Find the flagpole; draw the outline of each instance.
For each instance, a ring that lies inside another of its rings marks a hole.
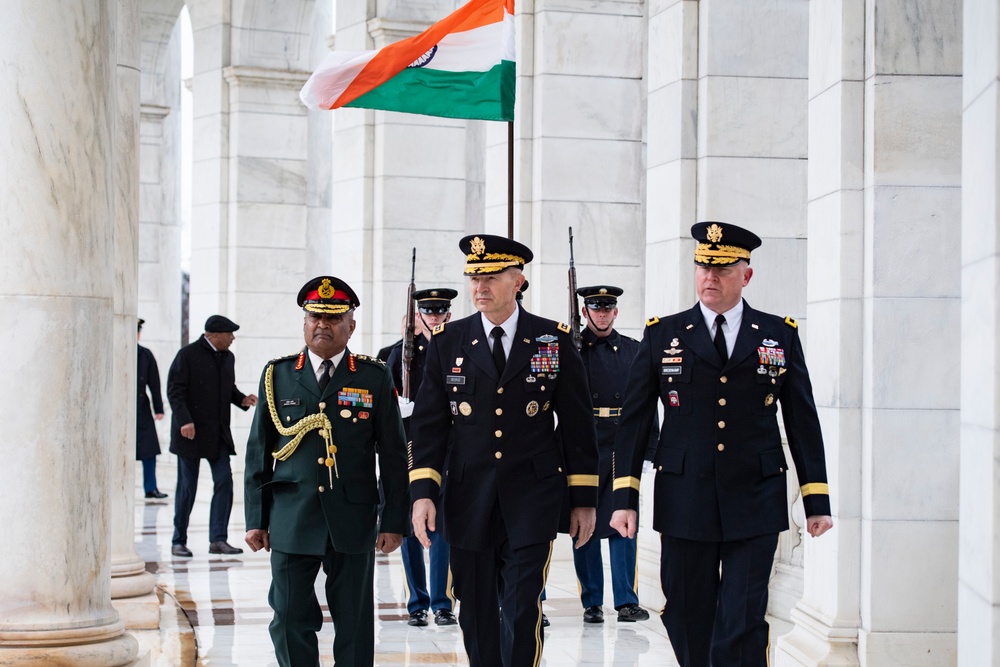
[[[514,236],[514,132],[513,121],[508,121],[508,202],[507,233],[508,239],[513,240]]]

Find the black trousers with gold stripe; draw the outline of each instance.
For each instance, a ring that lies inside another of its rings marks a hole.
[[[666,602],[661,617],[680,665],[685,667],[768,667],[769,628],[765,619],[768,597],[768,584],[778,538],[775,534],[728,542],[701,542],[661,536],[661,583]]]
[[[552,541],[512,550],[505,539],[498,547],[480,551],[469,551],[452,546],[450,552],[455,595],[461,602],[459,620],[471,667],[537,667],[540,663],[543,643],[541,598],[552,550]]]

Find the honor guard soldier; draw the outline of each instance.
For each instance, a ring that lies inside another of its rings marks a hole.
[[[439,530],[428,534],[431,544],[429,550],[429,583],[424,561],[424,549],[416,537],[404,537],[401,553],[407,589],[407,610],[409,614],[408,625],[427,626],[427,610],[431,609],[436,625],[455,625],[457,621],[453,611],[454,605],[449,566],[449,547]],[[418,324],[410,371],[412,396],[417,396],[422,378],[431,331],[451,318],[451,302],[459,293],[447,287],[414,291],[413,296]],[[403,351],[403,341],[399,341],[389,354],[388,362],[397,390],[402,389]],[[403,424],[408,440],[410,435],[410,415],[404,414]],[[412,410],[412,404],[407,408]]]
[[[320,664],[317,635],[324,618],[313,590],[320,567],[326,574],[325,595],[335,631],[333,654],[338,665],[374,665],[374,603],[373,582],[375,550],[388,553],[398,548],[409,527],[405,440],[392,379],[387,367],[376,359],[352,353],[346,345],[355,328],[354,313],[360,302],[349,285],[336,277],[322,276],[309,281],[298,293],[297,303],[305,310],[304,329],[305,346],[299,353],[267,363],[259,386],[267,405],[255,414],[247,447],[245,477],[246,542],[254,552],[262,548],[271,552],[272,582],[268,600],[275,613],[269,627],[278,665],[289,667]],[[376,456],[385,495],[380,517]]]
[[[533,257],[528,247],[506,238],[482,234],[463,238],[459,245],[466,257],[465,272],[477,314],[434,328],[423,379],[411,420],[410,483],[414,534],[428,547],[427,532],[436,530],[438,510],[444,515],[444,534],[450,545],[456,597],[461,601],[459,618],[470,666],[537,666],[542,656],[542,616],[540,600],[565,491],[569,486],[572,506],[570,531],[584,546],[594,531],[599,459],[583,361],[573,344],[569,326],[535,316],[516,304],[516,296],[524,280],[522,269]],[[555,435],[555,415],[561,424],[562,439]],[[435,503],[443,483],[444,491],[440,509]]]
[[[618,620],[626,622],[643,621],[649,618],[648,612],[638,605],[636,578],[637,543],[635,538],[623,537],[610,526],[614,461],[614,440],[619,424],[629,370],[640,343],[619,333],[614,327],[618,312],[618,297],[624,293],[621,288],[606,284],[577,288],[577,295],[583,299],[582,314],[587,323],[582,333],[582,356],[590,389],[600,455],[600,480],[596,527],[593,540],[573,551],[575,569],[581,588],[581,601],[584,608],[583,620],[587,623],[603,623],[604,571],[600,540],[608,539],[614,607],[618,612]],[[655,447],[655,424],[648,432],[647,443]]]
[[[689,310],[666,317],[650,319],[630,373],[622,421],[615,443],[616,469],[613,524],[623,535],[635,535],[643,446],[659,397],[664,409],[663,425],[654,460],[655,472],[653,528],[661,533],[661,585],[667,601],[661,616],[680,666],[686,667],[763,667],[768,664],[769,629],[765,618],[770,573],[779,533],[788,528],[786,475],[788,471],[776,411],[780,402],[788,444],[800,485],[810,535],[817,537],[833,526],[820,426],[795,320],[755,311],[741,296],[751,278],[750,255],[762,242],[754,233],[724,222],[703,222],[691,227],[695,241],[695,283],[699,302]]]

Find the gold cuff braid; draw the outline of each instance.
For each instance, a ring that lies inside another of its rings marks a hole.
[[[267,404],[272,421],[280,435],[293,438],[278,451],[271,454],[274,458],[281,461],[287,460],[294,452],[305,435],[311,430],[319,429],[326,445],[326,451],[329,452],[332,445],[332,425],[325,413],[321,412],[304,417],[291,427],[284,427],[281,422],[274,403],[273,378],[273,364],[269,364],[266,370],[265,379],[265,389]]]

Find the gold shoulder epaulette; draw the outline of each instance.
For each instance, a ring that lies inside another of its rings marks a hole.
[[[656,316],[653,316],[646,321],[646,325],[647,327],[652,326],[659,323],[660,319]]]
[[[357,360],[366,362],[371,363],[377,365],[386,366],[385,362],[380,359],[366,355],[357,354],[353,355]]]
[[[564,333],[570,333],[571,329],[571,327],[567,324],[560,322],[557,326],[558,330],[563,332]]]
[[[445,325],[445,323],[441,323],[433,328],[432,333],[432,335],[436,335],[444,331]]]
[[[784,323],[794,329],[797,328],[797,321],[790,317],[791,316],[786,316],[784,320]]]

